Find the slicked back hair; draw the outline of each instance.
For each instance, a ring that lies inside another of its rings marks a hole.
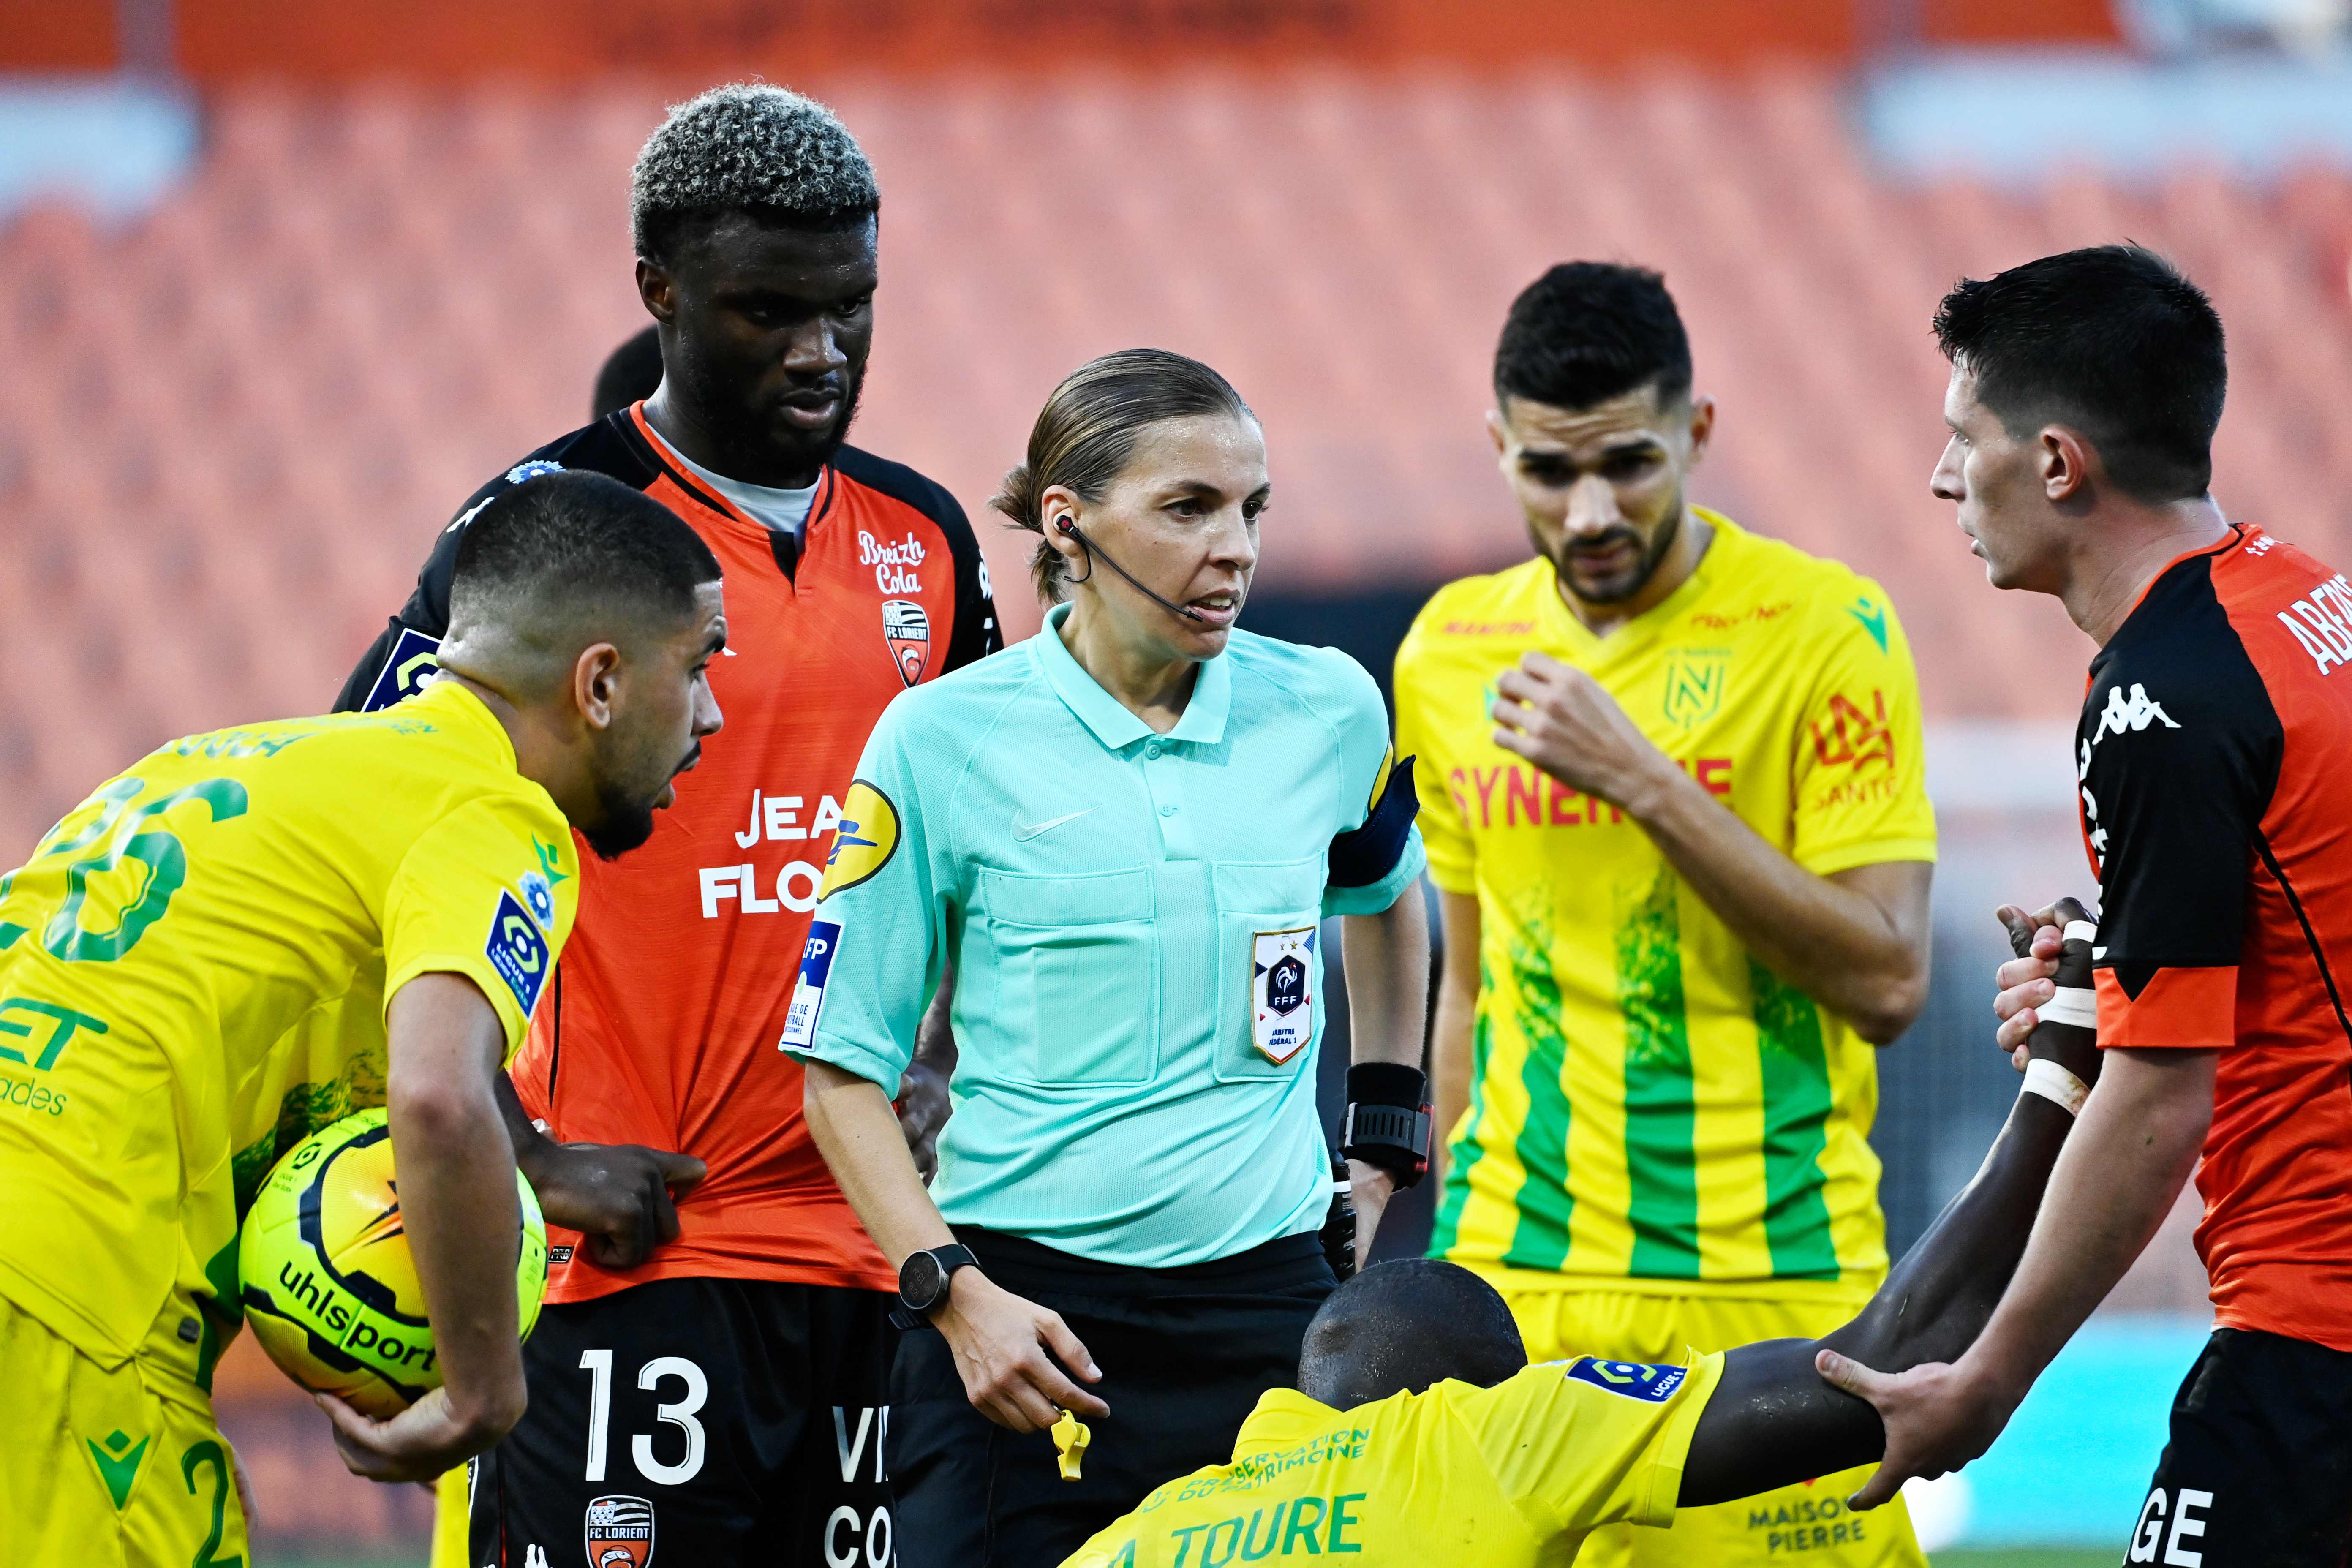
[[[450,626],[488,624],[530,643],[544,643],[566,628],[583,628],[601,640],[615,640],[640,628],[675,624],[694,615],[696,588],[721,579],[720,564],[700,537],[672,510],[648,496],[603,474],[559,469],[536,475],[493,498],[467,521],[457,547],[450,592]]]
[[[868,160],[844,123],[822,104],[785,89],[760,82],[719,86],[673,108],[643,146],[631,176],[633,238],[639,257],[667,266],[680,243],[700,235],[730,213],[743,213],[766,225],[814,232],[836,232],[859,226],[878,212],[878,191]]]
[[[1495,396],[1506,414],[1512,396],[1570,411],[1585,409],[1648,385],[1661,408],[1675,406],[1689,395],[1693,375],[1688,338],[1675,302],[1656,271],[1622,264],[1580,261],[1554,266],[1514,300],[1496,348],[1494,370]]]
[[[1426,1258],[1381,1263],[1351,1278],[1325,1300],[1307,1326],[1301,1353],[1298,1385],[1309,1397],[1339,1409],[1349,1409],[1403,1392],[1419,1393],[1449,1377],[1489,1388],[1524,1370],[1528,1363],[1522,1337],[1504,1300],[1492,1286],[1461,1266]]]
[[[1945,356],[1973,376],[1975,395],[2017,439],[2053,423],[2073,426],[2097,450],[2108,478],[2126,493],[2148,505],[2204,496],[2210,489],[2210,443],[2223,409],[2227,380],[2224,327],[2207,296],[2163,258],[2137,245],[2109,245],[2044,257],[1982,279],[1962,279],[1942,301],[1933,325]]]

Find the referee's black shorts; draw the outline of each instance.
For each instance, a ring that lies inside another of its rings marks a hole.
[[[887,1406],[894,1296],[850,1288],[721,1279],[654,1280],[592,1301],[546,1306],[523,1350],[530,1403],[521,1424],[475,1464],[469,1481],[469,1564],[476,1568],[568,1568],[585,1560],[593,1568],[646,1568],[654,1557],[669,1567],[889,1568],[895,1535],[886,1446],[895,1439]]]
[[[2169,1437],[2134,1529],[2125,1563],[2170,1568],[2341,1568],[2352,1560],[2352,1353],[2267,1332],[2222,1328],[2214,1331],[2178,1393],[2170,1413]]]
[[[1049,1435],[1011,1433],[971,1407],[943,1336],[928,1327],[903,1335],[892,1376],[891,1468],[898,1489],[898,1555],[903,1568],[1034,1568],[1058,1563],[1164,1481],[1206,1465],[1228,1462],[1239,1427],[1266,1388],[1293,1385],[1306,1326],[1336,1283],[1315,1233],[1286,1237],[1209,1264],[1147,1270],[1097,1264],[1017,1237],[957,1226],[992,1282],[1061,1314],[1104,1373],[1095,1390],[1112,1409],[1109,1418],[1093,1422],[1079,1481],[1062,1481]]]

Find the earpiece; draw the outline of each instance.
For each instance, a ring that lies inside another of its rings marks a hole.
[[[1055,525],[1058,530],[1066,534],[1076,534],[1076,529],[1074,520],[1067,514],[1061,514],[1055,521]]]

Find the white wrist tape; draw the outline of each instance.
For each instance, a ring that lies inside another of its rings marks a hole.
[[[2057,1104],[2071,1115],[2077,1115],[2089,1092],[2089,1088],[2077,1077],[2057,1062],[2045,1058],[2036,1058],[2030,1061],[2025,1071],[2022,1093],[2037,1094]]]
[[[2037,1018],[2042,1022],[2061,1024],[2095,1030],[2097,1022],[2095,990],[2086,987],[2059,986],[2051,1001],[2036,1007]]]
[[[2069,921],[2063,929],[2061,941],[2069,942],[2079,940],[2088,942],[2095,942],[2098,928],[2095,922],[2084,921]]]

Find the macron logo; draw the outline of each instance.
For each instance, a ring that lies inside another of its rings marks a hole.
[[[2160,704],[2148,698],[2142,684],[2135,682],[2130,686],[2127,698],[2122,689],[2111,688],[2094,738],[2095,744],[2110,733],[2137,732],[2146,730],[2151,722],[2159,722],[2168,730],[2181,727],[2168,717]]]

